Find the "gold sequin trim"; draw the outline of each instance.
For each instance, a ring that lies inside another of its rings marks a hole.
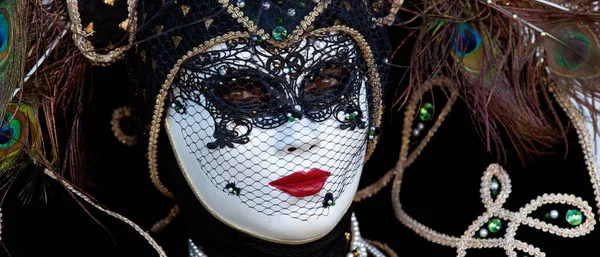
[[[503,248],[508,256],[517,257],[517,250],[521,251],[536,257],[546,257],[545,253],[538,248],[522,241],[515,239],[516,232],[521,225],[527,226],[562,237],[578,237],[586,235],[592,231],[596,223],[595,216],[590,205],[579,197],[567,194],[544,194],[531,201],[517,212],[512,212],[502,207],[508,198],[511,191],[510,177],[498,164],[491,164],[484,173],[481,184],[481,198],[486,210],[482,215],[477,218],[460,237],[448,235],[438,232],[426,226],[409,216],[402,208],[400,197],[402,179],[405,165],[401,163],[407,161],[408,139],[411,130],[404,129],[399,163],[396,167],[402,167],[396,171],[392,189],[392,203],[397,219],[406,226],[422,237],[432,242],[457,249],[457,256],[461,257],[466,255],[466,250],[476,248]],[[593,155],[591,140],[583,119],[565,95],[558,93],[554,89],[555,96],[570,118],[574,122],[583,150],[586,163],[596,198],[596,206],[600,207],[600,200],[599,180]],[[537,209],[546,204],[560,204],[573,206],[579,209],[585,218],[585,222],[574,228],[562,228],[528,216]],[[495,217],[509,221],[504,237],[487,239],[475,238],[475,234],[487,221]],[[499,193],[494,200],[491,195],[490,182],[494,176],[500,181],[501,188]],[[416,108],[408,109],[405,117],[413,117]]]
[[[258,29],[252,20],[247,17],[241,9],[228,0],[219,0],[219,3],[225,8],[227,8],[227,12],[235,19],[245,27],[249,32],[265,38],[270,44],[280,48],[285,48],[299,41],[306,30],[311,26],[314,21],[328,6],[331,2],[331,0],[326,0],[320,1],[317,5],[309,14],[305,16],[303,20],[285,40],[281,41],[277,41],[271,38],[269,33],[265,33],[264,29]]]
[[[115,109],[112,115],[111,124],[111,128],[113,132],[115,137],[122,143],[129,146],[134,146],[137,142],[137,136],[133,135],[125,135],[120,127],[120,122],[122,118],[127,117],[132,117],[132,109],[129,107],[121,107],[116,109]]]
[[[128,13],[126,30],[128,31],[129,37],[128,44],[109,51],[108,53],[104,54],[98,53],[95,48],[87,37],[89,35],[84,30],[81,21],[77,0],[66,0],[68,13],[71,21],[71,25],[72,37],[75,44],[85,57],[87,57],[93,64],[100,65],[108,65],[114,62],[118,59],[122,57],[123,53],[131,48],[135,40],[135,36],[137,31],[137,17],[136,12],[137,4],[137,0],[127,0],[128,8]]]
[[[94,201],[89,197],[74,187],[68,182],[64,179],[58,176],[55,172],[45,169],[44,173],[52,179],[55,180],[68,190],[97,209],[115,218],[120,220],[136,230],[156,251],[160,257],[168,257],[160,245],[145,231],[138,225],[125,217],[119,214],[106,209],[102,207]]]
[[[184,61],[195,55],[205,52],[213,46],[217,44],[226,42],[230,40],[242,38],[250,38],[250,34],[243,32],[230,32],[221,36],[212,39],[199,46],[194,48],[179,59],[170,72],[162,86],[157,97],[149,134],[149,141],[148,152],[150,176],[153,183],[158,190],[170,198],[174,198],[173,194],[161,183],[159,176],[157,159],[158,149],[158,137],[161,127],[162,118],[164,111],[165,100],[171,85]],[[354,29],[343,26],[334,26],[313,31],[310,35],[322,35],[325,33],[336,33],[340,32],[350,36],[357,44],[367,65],[370,77],[369,82],[373,90],[372,96],[374,105],[382,107],[383,101],[379,74],[377,70],[377,66],[374,62],[374,57],[370,47],[362,35]],[[377,135],[368,146],[367,148],[366,161],[370,158],[379,137]],[[383,112],[383,108],[378,109],[373,125],[377,127],[381,126],[381,119]]]
[[[436,121],[432,127],[414,150],[410,154],[406,161],[402,163],[405,169],[406,168],[411,165],[441,125],[445,118],[451,110],[453,104],[457,98],[458,92],[456,84],[447,78],[436,78],[427,83],[423,88],[423,92],[421,93],[415,92],[409,100],[408,109],[413,108],[411,115],[405,114],[404,126],[404,130],[408,130],[409,135],[412,128],[413,120],[417,106],[423,95],[428,92],[434,87],[442,87],[450,91],[448,101],[437,117]],[[395,171],[401,168],[397,166],[387,172],[377,181],[358,191],[354,198],[354,202],[359,202],[376,194],[388,184],[393,179]],[[405,150],[408,151],[408,145]],[[408,138],[404,139],[402,140],[408,140]]]

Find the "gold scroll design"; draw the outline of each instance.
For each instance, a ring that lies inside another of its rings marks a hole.
[[[481,184],[481,198],[486,210],[472,223],[461,237],[450,236],[436,231],[420,223],[408,215],[401,207],[399,200],[399,192],[403,173],[398,174],[394,182],[392,193],[394,209],[397,217],[403,224],[414,231],[422,237],[432,242],[446,246],[456,248],[458,257],[467,256],[467,249],[501,248],[506,251],[507,256],[517,256],[517,250],[536,257],[546,257],[545,253],[538,248],[515,238],[518,228],[523,225],[527,226],[562,237],[570,238],[584,236],[592,231],[596,223],[592,207],[585,201],[578,197],[568,194],[543,194],[515,212],[502,208],[511,193],[511,182],[507,173],[499,164],[491,164],[484,173]],[[548,204],[558,204],[574,206],[580,210],[585,218],[584,222],[573,228],[562,228],[529,216],[540,207]],[[509,221],[503,237],[495,238],[475,238],[476,232],[492,218],[498,218]],[[496,199],[492,199],[490,183],[495,175],[501,187]]]
[[[235,20],[241,24],[252,34],[254,34],[260,37],[264,37],[270,44],[279,48],[285,48],[298,42],[301,38],[305,31],[309,29],[316,18],[328,7],[332,0],[321,0],[313,9],[288,36],[284,41],[277,41],[271,38],[270,34],[259,28],[239,7],[235,6],[234,1],[224,0],[219,0],[219,2]]]
[[[393,178],[396,171],[400,169],[405,169],[413,163],[431,139],[446,117],[450,112],[452,107],[458,96],[458,90],[455,82],[445,77],[438,77],[429,81],[423,88],[423,92],[413,92],[409,100],[406,111],[405,110],[403,133],[402,141],[408,142],[413,128],[416,111],[425,93],[429,93],[435,87],[441,87],[445,90],[449,90],[447,102],[440,112],[436,117],[434,124],[427,132],[423,138],[416,147],[403,161],[399,161],[396,166],[387,172],[374,183],[363,188],[357,192],[354,198],[354,202],[359,202],[376,194],[388,184]],[[409,145],[401,145],[401,153],[405,153],[409,151]]]

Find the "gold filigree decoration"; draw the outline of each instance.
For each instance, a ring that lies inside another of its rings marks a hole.
[[[311,25],[318,16],[328,7],[332,0],[323,0],[318,3],[308,15],[307,14],[300,23],[286,39],[282,41],[277,41],[271,38],[269,33],[267,33],[262,29],[258,29],[258,28],[251,19],[249,19],[241,9],[233,4],[233,1],[225,0],[219,0],[219,3],[225,8],[227,8],[227,12],[250,32],[260,37],[264,37],[270,44],[280,48],[285,48],[299,41],[304,33]]]
[[[94,27],[94,23],[93,21],[91,22],[85,27],[84,31],[86,32],[86,36],[93,36],[94,32],[95,33]]]
[[[127,0],[128,10],[128,14],[127,21],[134,25],[126,27],[129,35],[128,41],[127,45],[112,49],[107,53],[103,54],[99,53],[88,38],[89,35],[84,31],[81,21],[78,4],[78,0],[66,0],[68,13],[70,18],[71,24],[72,37],[75,44],[85,57],[89,59],[94,65],[108,65],[121,58],[125,51],[129,50],[134,43],[137,30],[137,11],[136,13],[137,5],[137,0]]]
[[[111,128],[113,132],[115,137],[122,143],[129,146],[134,146],[137,142],[137,135],[125,135],[121,129],[121,119],[127,117],[132,117],[132,109],[129,107],[121,107],[116,109],[115,109],[112,115],[111,124]]]
[[[127,31],[129,26],[129,19],[125,19],[124,21],[119,24],[119,27],[123,30]]]
[[[181,42],[182,41],[182,37],[179,36],[175,36],[171,39],[173,39],[173,42],[175,46],[175,48],[177,48]]]
[[[190,6],[185,5],[181,5],[180,7],[182,11],[184,17],[187,16],[187,15],[190,10]]]
[[[395,214],[399,221],[417,234],[431,242],[457,249],[457,256],[461,257],[466,255],[466,250],[474,248],[500,248],[505,250],[508,256],[513,257],[517,256],[516,250],[538,257],[547,256],[540,249],[515,238],[517,229],[522,225],[527,226],[562,237],[578,237],[586,235],[592,231],[596,223],[595,216],[590,205],[579,197],[567,194],[544,194],[531,201],[517,212],[512,212],[502,207],[508,198],[511,191],[510,177],[498,164],[491,164],[484,173],[481,184],[481,198],[486,211],[471,224],[462,236],[458,237],[440,233],[422,224],[407,214],[402,208],[400,196],[402,180],[405,169],[401,168],[396,171],[392,189],[392,203]],[[552,88],[558,102],[574,123],[583,151],[595,196],[596,206],[600,208],[600,178],[596,171],[596,167],[589,133],[586,127],[582,116],[572,104],[565,95]],[[579,209],[585,217],[585,222],[574,228],[563,228],[527,216],[544,204],[565,204],[573,206]],[[495,217],[509,221],[504,237],[487,239],[475,238],[475,234],[487,221]],[[403,134],[403,139],[397,167],[406,167],[401,163],[407,161],[408,151],[408,137],[410,137],[410,130],[404,129]],[[501,184],[499,193],[494,200],[491,196],[491,185],[492,177],[496,177]],[[407,118],[415,114],[407,111]]]
[[[163,185],[159,177],[157,158],[158,152],[158,138],[165,109],[165,101],[170,88],[184,61],[198,54],[205,52],[216,44],[224,43],[230,40],[243,38],[247,39],[250,38],[250,34],[246,32],[230,32],[220,36],[216,37],[191,50],[179,59],[169,73],[158,94],[155,106],[149,134],[149,141],[148,152],[150,176],[153,183],[158,190],[166,196],[174,198],[173,194]],[[370,47],[362,35],[357,31],[351,28],[343,26],[334,26],[313,31],[310,35],[321,35],[329,33],[343,33],[350,36],[357,44],[367,65],[369,74],[369,82],[373,90],[372,94],[373,100],[373,104],[380,107],[377,112],[373,125],[377,127],[381,126],[381,118],[383,114],[383,104],[381,87],[379,74],[377,70],[377,66],[374,61],[374,57]],[[368,146],[365,161],[369,159],[378,141],[379,136],[375,136]],[[300,38],[294,43],[298,43],[301,39]]]
[[[423,95],[433,89],[433,87],[442,87],[450,91],[447,103],[446,104],[437,117],[435,122],[431,128],[419,143],[419,144],[409,155],[406,161],[402,162],[404,167],[397,166],[385,173],[382,177],[372,184],[365,187],[357,192],[354,198],[354,202],[359,202],[376,194],[390,182],[394,176],[394,173],[401,168],[406,168],[411,165],[433,136],[451,110],[452,106],[456,100],[458,95],[457,84],[448,78],[438,77],[428,82],[423,88],[423,92],[414,92],[408,102],[407,113],[405,113],[404,128],[405,132],[407,130],[409,135],[412,130],[413,120],[415,116],[417,107],[422,98]],[[402,140],[410,140],[410,135],[409,137]],[[408,144],[405,150],[408,151]]]
[[[212,23],[213,23],[214,19],[205,19],[204,21],[206,29],[207,28],[209,28]]]

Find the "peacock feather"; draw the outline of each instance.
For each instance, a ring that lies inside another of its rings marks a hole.
[[[461,96],[471,109],[474,117],[481,124],[479,132],[488,144],[488,150],[504,151],[506,139],[522,157],[528,153],[541,153],[564,135],[564,129],[552,107],[549,91],[553,88],[558,88],[571,95],[577,101],[588,106],[600,95],[597,83],[600,78],[600,19],[598,1],[549,1],[545,0],[525,1],[468,0],[448,1],[424,0],[423,11],[420,15],[421,21],[411,60],[410,77],[411,90],[419,90],[432,78],[440,76],[448,77],[456,81],[460,88]],[[597,109],[595,115],[600,113]]]
[[[25,6],[25,2],[21,0],[4,0],[0,2],[0,95],[0,117],[2,117],[10,100],[13,96],[14,91],[20,84],[23,78],[25,59],[25,55],[27,31],[24,20],[26,19],[27,13]]]

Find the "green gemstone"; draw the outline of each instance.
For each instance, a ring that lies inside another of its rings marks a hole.
[[[276,20],[278,24],[283,24],[284,23],[284,19],[281,17],[277,18]]]
[[[299,8],[305,8],[306,7],[306,3],[304,2],[300,2],[298,5]]]
[[[502,226],[502,223],[500,219],[496,218],[495,218],[491,220],[490,221],[488,224],[488,230],[493,233],[495,233],[501,230]]]
[[[174,109],[176,112],[180,112],[182,109],[183,108],[179,105],[175,105],[174,108]]]
[[[258,23],[258,18],[253,18],[252,20],[255,24]]]
[[[574,226],[580,225],[583,219],[582,213],[578,210],[574,209],[569,209],[566,214],[566,221],[570,224]]]
[[[329,205],[331,206],[335,206],[336,204],[336,202],[335,201],[331,201],[333,202]]]
[[[499,191],[497,190],[492,189],[491,192],[493,196],[494,196],[498,195]]]
[[[350,113],[349,116],[350,121],[351,120],[355,119],[357,115],[354,113]]]
[[[256,41],[258,44],[262,44],[264,42],[264,38],[262,37],[258,37]]]
[[[372,130],[369,132],[369,136],[375,136],[375,132],[376,131]]]
[[[295,118],[293,117],[288,117],[288,121],[290,122],[294,122],[295,120]]]
[[[287,31],[284,27],[280,26],[278,26],[273,29],[272,34],[273,38],[277,41],[282,41],[286,39],[287,37]]]
[[[427,121],[431,120],[433,115],[432,116],[433,110],[434,108],[432,103],[426,102],[428,103],[424,103],[422,107],[420,108],[419,113],[419,118],[423,121]]]
[[[418,145],[419,141],[417,137],[412,136],[410,140],[410,144],[411,146],[415,146]]]

